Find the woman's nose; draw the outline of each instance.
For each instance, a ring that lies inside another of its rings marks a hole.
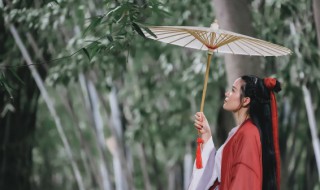
[[[225,94],[226,98],[228,95],[228,91],[226,91]]]

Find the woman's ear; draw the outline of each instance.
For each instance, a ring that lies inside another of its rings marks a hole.
[[[250,104],[251,100],[250,97],[244,97],[243,99],[243,103],[242,103],[244,107],[246,107]]]

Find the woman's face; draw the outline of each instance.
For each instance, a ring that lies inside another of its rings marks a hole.
[[[244,83],[244,81],[240,78],[237,78],[233,84],[231,91],[227,91],[225,94],[225,98],[223,106],[224,109],[228,111],[234,112],[238,111],[241,107],[240,94],[241,96],[241,87]]]

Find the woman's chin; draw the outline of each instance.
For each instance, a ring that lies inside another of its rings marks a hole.
[[[226,105],[226,103],[223,104],[223,109],[227,111],[228,111],[228,109]]]
[[[233,112],[235,110],[233,109],[229,107],[228,107],[226,103],[223,104],[223,108],[226,112],[227,111]]]

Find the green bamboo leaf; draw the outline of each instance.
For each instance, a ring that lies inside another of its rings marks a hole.
[[[121,6],[118,6],[108,12],[106,15],[106,16],[110,16],[110,14],[111,14],[116,11],[116,10],[121,8]]]
[[[106,36],[109,41],[112,42],[113,42],[113,37],[112,36],[108,34],[107,36]]]
[[[83,35],[83,36],[87,35],[85,34],[90,31],[98,25],[99,25],[104,17],[102,16],[97,17],[93,18],[93,19],[89,26],[84,30]]]
[[[117,40],[121,40],[125,39],[125,36],[123,35],[117,35],[119,36],[115,36],[116,41]]]
[[[91,58],[89,53],[86,48],[82,48],[83,52],[85,53],[89,60],[90,62],[91,60]]]
[[[157,36],[146,26],[140,23],[136,22],[133,23],[135,23],[141,28],[142,28],[148,33],[154,37],[157,38]]]
[[[11,88],[9,87],[5,81],[3,82],[2,83],[3,87],[4,85],[5,90],[10,96],[11,99],[13,97],[11,92]]]
[[[132,22],[132,25],[134,29],[138,34],[144,38],[146,38],[144,34],[141,29],[136,23]]]
[[[92,58],[99,52],[101,51],[99,50],[103,49],[97,45],[93,47],[91,51],[91,58]]]
[[[25,84],[22,80],[17,74],[16,72],[12,71],[12,69],[8,69],[8,71],[12,74],[14,78],[18,80],[20,83],[24,85]]]

